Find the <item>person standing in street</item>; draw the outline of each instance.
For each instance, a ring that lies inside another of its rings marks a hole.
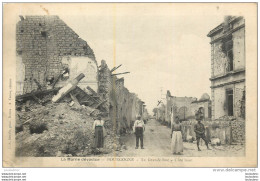
[[[97,148],[103,148],[104,142],[104,122],[101,118],[101,116],[98,116],[96,120],[95,120],[93,124],[94,138],[94,147]]]
[[[179,117],[176,117],[174,122],[172,123],[171,128],[171,139],[172,137],[171,142],[171,150],[173,154],[182,154],[183,152],[183,147],[182,130],[182,126],[179,120]]]
[[[201,119],[197,119],[198,123],[197,121],[197,124],[195,124],[194,128],[194,132],[196,133],[197,146],[199,152],[200,151],[202,150],[199,148],[199,144],[201,138],[202,139],[204,140],[208,150],[211,150],[208,145],[208,142],[205,135],[205,128],[203,124],[201,123]]]
[[[136,136],[136,145],[135,149],[138,149],[139,145],[139,139],[141,143],[141,149],[144,149],[143,140],[143,134],[145,130],[145,125],[144,123],[142,119],[141,121],[141,116],[138,116],[137,119],[134,124],[133,129],[134,132]]]

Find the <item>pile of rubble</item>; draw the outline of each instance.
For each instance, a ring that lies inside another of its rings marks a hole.
[[[27,94],[16,96],[16,156],[34,156],[45,157],[56,156],[86,156],[101,153],[109,153],[120,148],[119,137],[113,130],[113,122],[109,119],[105,109],[102,105],[105,101],[101,99],[95,91],[88,87],[89,92],[84,91],[80,88],[76,86],[62,94],[61,93],[65,86],[62,88],[56,88],[48,90],[37,90]],[[104,148],[98,151],[93,147],[94,139],[94,131],[92,127],[95,117],[101,115],[105,122],[106,134]],[[60,95],[62,95],[59,101],[53,101],[54,97]]]

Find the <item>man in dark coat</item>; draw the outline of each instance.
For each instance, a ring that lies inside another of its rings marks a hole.
[[[195,124],[194,128],[194,132],[196,133],[197,146],[199,152],[200,151],[202,150],[199,148],[199,144],[201,138],[202,139],[204,140],[208,150],[210,150],[209,145],[208,147],[208,142],[205,135],[205,128],[203,124],[201,123],[201,119],[198,118],[197,120],[198,122],[199,123]]]

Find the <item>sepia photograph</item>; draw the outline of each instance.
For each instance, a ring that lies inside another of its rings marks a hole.
[[[255,167],[257,163],[257,5],[253,3],[5,3],[3,7],[3,167],[225,167]]]

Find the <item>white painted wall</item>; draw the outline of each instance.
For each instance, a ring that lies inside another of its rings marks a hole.
[[[70,70],[70,75],[69,79],[65,82],[60,81],[57,85],[58,86],[63,85],[67,83],[67,81],[72,80],[76,77],[81,73],[82,73],[86,76],[79,82],[78,86],[84,90],[88,86],[90,87],[97,92],[98,90],[98,72],[97,65],[95,61],[87,57],[76,57],[70,56],[68,57],[63,57],[62,62],[63,66],[68,65],[68,66]]]

